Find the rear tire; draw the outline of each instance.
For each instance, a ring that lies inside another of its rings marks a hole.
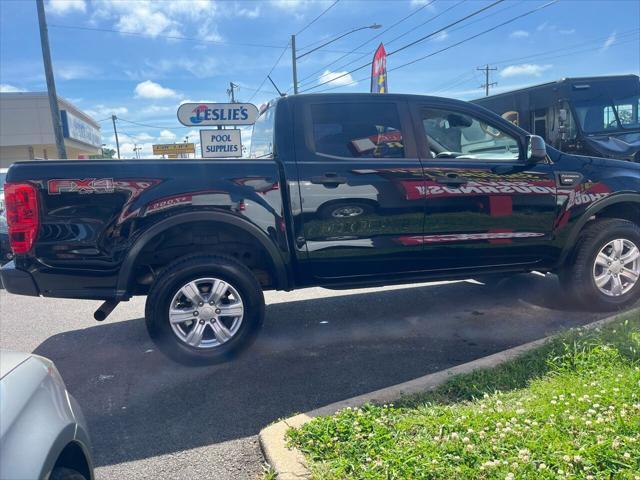
[[[574,251],[564,268],[559,275],[562,284],[573,300],[582,308],[593,308],[606,311],[622,309],[632,304],[640,298],[640,258],[640,228],[630,221],[619,219],[602,219],[595,221],[581,233]]]
[[[84,475],[77,471],[73,469],[64,467],[55,467],[49,477],[50,480],[88,480]]]
[[[261,286],[253,274],[246,266],[232,258],[216,255],[195,254],[176,260],[161,271],[151,288],[146,302],[145,315],[146,325],[150,336],[161,351],[173,359],[184,364],[213,364],[229,360],[253,341],[264,320],[264,299]]]

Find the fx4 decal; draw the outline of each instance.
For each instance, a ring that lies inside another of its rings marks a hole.
[[[113,178],[88,178],[84,179],[53,179],[48,181],[48,191],[49,195],[57,195],[63,193],[93,194],[112,193],[114,192],[114,182]]]

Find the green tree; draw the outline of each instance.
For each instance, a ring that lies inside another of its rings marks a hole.
[[[92,155],[88,158],[93,159],[113,159],[116,152],[114,149],[104,148],[102,148],[102,154]]]

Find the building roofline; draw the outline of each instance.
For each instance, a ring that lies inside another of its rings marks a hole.
[[[100,124],[95,120],[70,101],[58,95],[57,97],[58,103],[62,105],[68,109],[72,109],[74,114],[76,114],[89,124],[100,130],[101,130]],[[0,92],[0,97],[31,98],[47,98],[48,96],[47,92]]]

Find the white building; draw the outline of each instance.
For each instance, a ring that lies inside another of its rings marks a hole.
[[[7,167],[17,160],[42,159],[57,159],[57,153],[47,92],[12,92],[10,93],[0,93],[0,167]],[[65,99],[58,97],[58,105],[61,113],[66,151],[68,159],[86,158],[100,153],[101,145],[100,127],[98,123]]]

